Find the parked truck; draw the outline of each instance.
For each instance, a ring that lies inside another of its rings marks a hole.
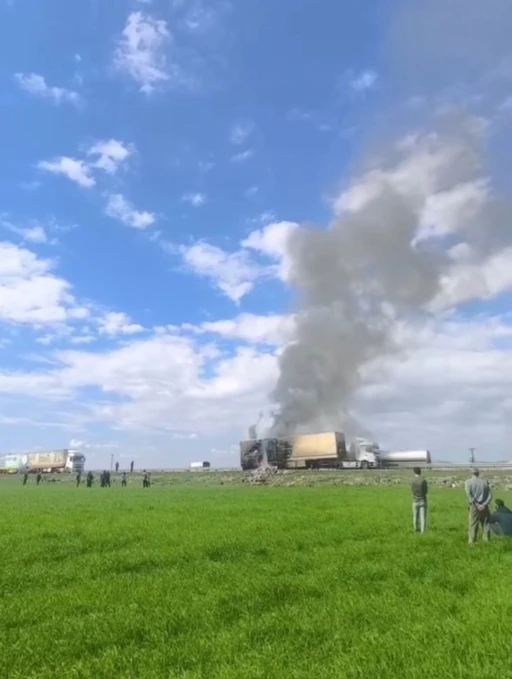
[[[23,472],[41,472],[45,473],[58,472],[68,472],[77,473],[84,470],[86,457],[79,451],[63,449],[62,450],[44,451],[22,454],[13,454],[0,457],[0,472],[12,473]]]
[[[279,438],[253,439],[240,442],[241,465],[244,470],[255,469],[263,465],[275,466],[282,469],[318,468],[358,468],[365,469],[379,467],[379,460],[375,448],[375,444],[364,439],[356,439],[347,447],[344,434],[340,432],[324,432],[315,434],[308,434]]]
[[[190,470],[193,471],[198,471],[203,470],[210,469],[211,465],[209,461],[202,461],[198,462],[192,462],[190,465]]]

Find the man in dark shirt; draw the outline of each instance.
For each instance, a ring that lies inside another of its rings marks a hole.
[[[495,535],[502,536],[512,537],[512,511],[506,507],[503,501],[498,498],[495,503],[496,507],[495,511],[490,517],[490,529]]]
[[[414,531],[424,533],[426,529],[427,500],[428,488],[427,481],[421,477],[421,469],[415,466],[414,471],[414,477],[411,483],[411,487],[413,500],[412,506],[413,514],[413,525]]]

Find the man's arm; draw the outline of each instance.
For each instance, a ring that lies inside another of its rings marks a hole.
[[[486,499],[481,503],[480,502],[480,506],[484,507],[488,507],[492,499],[492,493],[488,483],[486,483],[487,493]]]
[[[428,494],[428,484],[426,480],[427,479],[423,479],[422,486],[423,484],[423,490],[426,497]]]
[[[473,497],[471,486],[469,481],[466,481],[465,486],[465,490],[469,504],[474,504],[474,495]]]

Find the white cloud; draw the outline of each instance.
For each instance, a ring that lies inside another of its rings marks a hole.
[[[81,96],[75,91],[59,87],[52,86],[48,86],[43,76],[34,73],[26,74],[18,73],[14,75],[22,89],[33,95],[50,100],[55,104],[70,103],[77,105],[81,102]]]
[[[111,336],[128,335],[136,334],[143,331],[145,329],[140,325],[132,322],[128,315],[122,312],[109,312],[99,320],[99,326],[100,334]]]
[[[120,194],[109,194],[107,204],[105,210],[106,214],[110,217],[118,220],[126,225],[134,228],[143,229],[147,228],[154,224],[156,218],[154,214],[147,211],[139,211],[134,208],[132,204],[128,201]]]
[[[96,141],[86,152],[86,159],[78,159],[66,156],[62,156],[48,161],[40,161],[36,167],[45,171],[65,176],[72,181],[85,188],[91,188],[96,185],[95,170],[101,170],[109,175],[114,175],[122,164],[134,153],[134,146],[114,139]]]
[[[49,161],[42,161],[38,163],[37,167],[42,170],[49,172],[53,174],[62,175],[66,177],[80,186],[86,188],[91,188],[97,183],[92,175],[89,167],[84,161],[65,156],[61,156]]]
[[[89,310],[77,304],[71,292],[71,286],[68,282],[52,273],[53,263],[49,260],[41,259],[29,250],[5,242],[0,244],[0,321],[11,323],[29,324],[42,326],[60,323],[75,319],[83,319],[89,314]]]
[[[29,225],[20,226],[9,221],[1,220],[0,225],[12,232],[17,234],[22,237],[25,241],[33,243],[45,244],[50,242],[46,229],[40,224],[36,223],[29,223]]]
[[[486,258],[482,261],[462,261],[454,266],[448,274],[442,279],[442,289],[439,295],[434,301],[432,307],[436,310],[446,308],[452,308],[469,301],[478,299],[483,300],[490,299],[501,293],[512,289],[512,246]]]
[[[247,238],[243,240],[241,244],[243,248],[256,251],[278,262],[277,275],[284,281],[288,280],[291,266],[291,261],[287,249],[287,243],[291,234],[298,226],[295,222],[282,221],[268,224],[261,229],[251,232]]]
[[[233,126],[230,133],[230,143],[237,145],[243,144],[254,131],[254,123],[250,122],[244,122],[242,123],[238,123]]]
[[[252,149],[248,149],[244,151],[239,153],[232,156],[230,160],[234,163],[242,163],[250,159],[254,155],[254,151]]]
[[[253,347],[241,347],[226,355],[211,345],[201,345],[186,337],[166,333],[107,351],[95,352],[80,351],[58,352],[51,355],[54,364],[37,373],[0,373],[0,392],[29,395],[31,399],[54,399],[58,396],[80,402],[80,390],[92,388],[100,390],[103,398],[88,407],[87,419],[134,431],[156,428],[170,432],[193,432],[210,439],[221,432],[229,437],[227,446],[244,436],[248,425],[256,420],[258,412],[268,407],[268,395],[277,375],[277,360],[275,351],[258,351]],[[401,331],[405,353],[399,359],[368,366],[364,377],[367,385],[360,392],[354,405],[358,415],[383,446],[395,448],[430,448],[436,458],[459,456],[465,460],[468,422],[472,421],[471,444],[482,448],[482,455],[489,459],[501,457],[512,407],[510,392],[512,385],[512,325],[506,317],[485,317],[469,320],[454,318],[420,327],[411,326]],[[267,333],[277,318],[264,319],[241,314],[231,323],[216,324],[208,330],[222,337],[248,339],[259,333],[263,342],[280,339]]]
[[[198,207],[203,205],[206,201],[206,196],[202,193],[198,192],[196,193],[187,193],[182,196],[182,201],[188,203],[194,207]]]
[[[190,246],[182,246],[179,250],[187,267],[195,273],[208,278],[227,296],[234,302],[239,302],[242,297],[252,290],[254,283],[263,273],[263,269],[249,259],[248,253],[241,251],[229,253],[214,245],[200,241]]]
[[[399,362],[391,361],[374,367],[368,386],[361,391],[358,398],[360,411],[364,419],[384,444],[392,448],[429,448],[437,459],[452,459],[467,460],[467,445],[480,446],[482,459],[502,459],[506,450],[502,445],[508,436],[508,423],[512,404],[508,396],[512,383],[512,326],[507,318],[482,317],[469,320],[451,320],[424,328],[413,340],[414,328],[410,328],[411,334],[409,351]]]
[[[165,49],[171,41],[171,36],[164,20],[158,20],[137,10],[130,14],[114,54],[114,66],[117,70],[130,76],[137,84],[142,92],[149,93],[153,92],[156,88],[169,80],[171,76],[165,53]]]
[[[103,170],[109,174],[115,174],[122,163],[127,160],[129,156],[133,153],[133,147],[130,145],[126,145],[119,141],[114,139],[96,142],[88,151],[88,155],[98,157],[94,163],[94,167]]]
[[[70,449],[81,450],[86,449],[90,450],[95,449],[115,449],[119,448],[119,444],[115,443],[89,443],[79,439],[73,438],[69,442],[68,446]]]
[[[263,344],[275,346],[281,346],[291,338],[294,327],[294,320],[292,316],[284,316],[276,314],[264,315],[259,315],[248,313],[243,313],[234,318],[214,321],[207,321],[197,326],[184,326],[184,328],[196,333],[209,333],[231,339],[241,340],[250,344]]]
[[[48,243],[48,237],[46,232],[44,228],[40,225],[36,225],[31,227],[28,227],[22,230],[22,234],[25,240],[36,243]]]
[[[230,252],[204,241],[198,241],[190,246],[177,246],[170,244],[160,243],[169,254],[177,254],[181,256],[187,268],[198,275],[208,278],[214,285],[233,301],[237,303],[252,290],[257,282],[266,278],[277,277],[284,281],[288,280],[291,263],[286,246],[290,234],[298,225],[294,223],[285,221],[267,224],[264,228],[253,231],[242,241],[239,248]],[[256,252],[275,263],[260,264],[255,257]]]
[[[353,91],[357,93],[361,93],[369,90],[375,88],[378,78],[378,74],[374,71],[368,69],[356,74],[352,74],[350,77],[350,86]]]

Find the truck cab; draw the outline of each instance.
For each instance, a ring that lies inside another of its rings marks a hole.
[[[84,471],[86,458],[84,454],[78,451],[69,451],[66,461],[65,467],[66,471],[72,472],[76,473]]]
[[[380,449],[378,443],[362,438],[356,438],[349,444],[349,453],[350,459],[356,463],[357,467],[364,469],[376,468],[380,466]]]

